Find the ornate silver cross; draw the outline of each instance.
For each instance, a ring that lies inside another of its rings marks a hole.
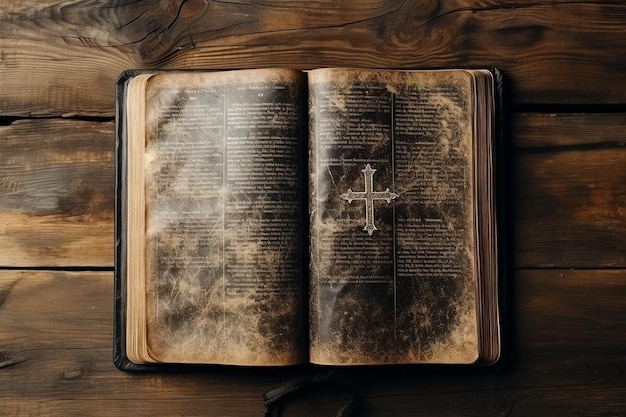
[[[371,236],[375,230],[378,230],[374,223],[374,200],[384,200],[388,203],[399,196],[395,193],[391,192],[388,187],[384,192],[375,192],[373,188],[373,175],[377,170],[372,168],[369,162],[361,172],[363,172],[365,181],[365,191],[355,192],[350,188],[348,192],[340,195],[342,199],[347,200],[350,205],[353,200],[365,200],[366,218],[366,224],[363,230],[367,232]]]

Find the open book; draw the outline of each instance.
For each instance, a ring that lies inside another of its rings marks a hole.
[[[497,248],[494,165],[496,89],[492,70],[399,71],[389,70],[321,69],[305,72],[283,68],[213,72],[125,73],[118,84],[118,199],[116,231],[116,364],[125,370],[141,364],[169,363],[184,364],[278,365],[306,363],[342,365],[426,363],[467,364],[493,362],[500,356]]]

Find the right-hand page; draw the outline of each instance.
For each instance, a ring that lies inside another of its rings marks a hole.
[[[479,358],[479,338],[477,316],[477,276],[475,190],[473,167],[474,100],[475,84],[471,74],[464,71],[405,71],[323,69],[309,72],[310,110],[310,155],[311,271],[310,316],[311,362],[336,365],[414,363],[473,363]]]

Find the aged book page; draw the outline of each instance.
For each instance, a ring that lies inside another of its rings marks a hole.
[[[304,79],[300,72],[287,70],[245,70],[213,73],[171,73],[154,75],[146,84],[145,192],[147,345],[150,357],[159,362],[255,365],[282,365],[306,361],[305,330],[302,310],[301,219],[301,154],[305,152],[301,132]]]
[[[474,80],[471,74],[462,71],[408,72],[326,69],[309,72],[310,110],[310,171],[309,184],[311,228],[310,315],[311,362],[326,364],[429,363],[472,363],[478,358],[476,271],[472,125]]]

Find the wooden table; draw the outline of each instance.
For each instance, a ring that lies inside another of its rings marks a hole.
[[[401,67],[497,66],[504,70],[510,82],[511,154],[514,176],[506,186],[511,189],[510,214],[514,224],[510,238],[514,270],[507,280],[510,295],[508,365],[502,369],[466,372],[453,369],[371,369],[347,373],[345,379],[365,395],[363,414],[370,416],[615,416],[626,414],[626,1],[470,1],[393,0],[241,1],[25,0],[0,4],[0,415],[109,416],[198,415],[261,416],[263,411],[262,391],[286,378],[309,373],[313,370],[214,369],[192,374],[127,374],[114,369],[112,360],[114,137],[114,82],[120,71],[130,68],[242,68],[272,66],[307,68],[330,66]],[[347,398],[347,390],[320,389],[293,399],[284,410],[287,416],[332,416]]]

